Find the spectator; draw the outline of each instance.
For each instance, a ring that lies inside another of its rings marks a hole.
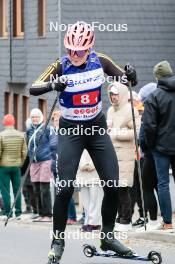
[[[144,107],[142,102],[141,101],[138,93],[134,91],[132,91],[133,103],[134,107],[138,110],[140,116],[141,114],[142,116],[143,110],[144,112]],[[128,102],[131,102],[130,93],[130,91],[128,91]]]
[[[38,217],[37,207],[36,198],[35,196],[33,183],[31,181],[30,172],[29,172],[26,179],[24,183],[22,192],[23,194],[26,207],[26,210],[24,212],[25,214],[29,214],[32,213],[31,219],[34,219]],[[28,167],[30,160],[28,155],[21,169],[21,173],[22,177],[23,177]]]
[[[0,215],[4,215],[4,213],[3,210],[4,212],[3,207],[3,202],[1,194],[1,191],[0,194],[0,206],[1,212],[0,210]]]
[[[23,193],[25,203],[26,207],[26,210],[22,213],[27,214],[33,213],[32,214],[31,219],[36,219],[34,218],[38,217],[37,210],[36,198],[34,192],[33,183],[31,182],[30,173],[31,172],[29,172],[23,185],[22,193]],[[29,165],[30,160],[28,154],[26,158],[26,159],[22,167],[21,168],[21,172],[22,178],[26,172],[27,169]],[[26,129],[29,129],[31,125],[31,122],[29,117],[26,122]]]
[[[143,211],[145,208],[145,220],[147,224],[148,222],[147,211],[146,207],[143,209],[142,201],[141,196],[140,183],[139,178],[137,161],[135,159],[134,172],[134,180],[133,185],[130,191],[131,203],[132,216],[134,215],[134,211],[136,203],[137,203],[138,208],[139,218],[135,220],[132,224],[132,227],[136,228],[139,227],[143,227],[145,222],[144,221],[144,211]],[[144,155],[140,148],[140,160],[141,176],[142,178],[142,170],[144,159]],[[145,201],[144,202],[145,204]]]
[[[80,217],[77,221],[77,225],[84,225],[85,217],[84,207],[83,209]]]
[[[100,230],[102,222],[101,212],[101,208],[103,197],[103,190],[101,186],[99,186],[99,178],[98,174],[95,169],[94,165],[87,150],[84,150],[80,161],[77,180],[81,187],[80,196],[85,213],[85,219],[84,224],[82,227],[82,231],[85,232],[91,232],[95,230]]]
[[[154,75],[157,80],[157,88],[148,98],[145,103],[145,109],[143,117],[143,125],[145,137],[145,141],[148,149],[152,151],[155,162],[157,174],[158,182],[158,189],[159,199],[161,214],[163,218],[163,223],[162,228],[165,230],[173,229],[172,222],[172,209],[170,193],[169,186],[169,170],[171,162],[174,164],[175,162],[175,131],[174,133],[175,124],[175,76],[173,76],[173,72],[170,65],[167,61],[161,61],[155,66],[153,71]]]
[[[144,154],[143,166],[142,167],[143,188],[145,200],[145,205],[148,210],[150,218],[150,220],[147,226],[147,230],[149,231],[158,230],[161,228],[161,224],[157,222],[157,215],[158,209],[157,200],[155,194],[155,190],[157,193],[157,175],[156,171],[155,164],[151,151],[147,148],[145,140],[144,132],[143,123],[141,125],[139,139],[141,149]],[[141,88],[140,92],[139,93],[141,99],[144,104],[149,97],[149,95],[157,89],[157,84],[155,83],[148,83],[148,84]]]
[[[50,148],[52,159],[51,166],[52,174],[53,172],[55,182],[56,182],[57,176],[57,161],[58,159],[57,154],[59,145],[58,140],[59,121],[60,117],[60,111],[56,110],[57,111],[54,111],[51,118],[52,124],[50,127],[50,133],[49,138],[50,144]]]
[[[30,117],[32,125],[27,131],[28,145],[28,152],[30,160],[35,152],[34,158],[31,165],[30,170],[31,181],[33,182],[34,186],[34,190],[37,201],[37,206],[39,217],[33,220],[35,222],[51,222],[52,211],[51,208],[50,180],[52,176],[51,167],[51,154],[49,140],[50,129],[48,127],[43,135],[43,113],[37,108],[31,110]]]
[[[67,224],[69,225],[73,225],[77,223],[76,209],[75,202],[73,198],[72,197],[69,203],[68,212],[68,217]]]
[[[27,153],[27,148],[25,138],[22,132],[20,132],[14,128],[15,122],[13,115],[8,114],[4,116],[3,123],[4,127],[5,125],[5,130],[0,133],[0,187],[2,195],[3,201],[3,207],[5,215],[4,219],[8,216],[13,217],[13,214],[10,215],[11,203],[10,186],[10,182],[12,183],[13,193],[15,197],[20,187],[21,179],[20,167],[22,166],[25,160]],[[21,220],[22,209],[21,206],[21,193],[16,201],[15,208],[15,215],[17,220]]]
[[[131,222],[131,217],[132,215],[131,208],[130,187],[132,187],[133,183],[134,161],[135,157],[135,148],[134,135],[132,114],[131,110],[131,106],[128,102],[128,89],[125,85],[115,82],[109,86],[108,89],[110,101],[112,106],[108,109],[107,116],[110,132],[110,135],[115,149],[117,154],[119,165],[119,204],[118,215],[117,220],[116,231],[128,231],[132,229]],[[139,114],[136,108],[135,110],[134,108],[137,125],[139,122]],[[110,120],[111,124],[109,124]]]
[[[132,188],[130,190],[131,203],[132,217],[134,214],[134,210],[136,202],[138,207],[139,218],[134,222],[132,224],[133,227],[140,227],[144,226],[144,214],[143,210],[147,208],[145,208],[143,209],[142,201],[141,197],[140,184],[138,172],[138,168],[137,161],[135,158],[134,173],[134,180]],[[133,98],[133,102],[134,106],[138,110],[140,118],[141,119],[142,114],[144,110],[144,108],[143,104],[140,99],[139,94],[135,93],[137,92],[132,91]],[[142,167],[144,159],[144,156],[141,150],[140,151],[140,164],[141,170],[142,172]],[[147,210],[145,210],[146,223],[148,223],[147,212]],[[128,99],[129,103],[131,101],[130,96],[130,92],[128,92]],[[137,136],[139,140],[139,133],[137,130]],[[138,143],[139,145],[139,141],[138,139]]]

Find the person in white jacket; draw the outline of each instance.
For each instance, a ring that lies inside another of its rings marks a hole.
[[[119,165],[119,204],[116,231],[128,231],[132,229],[131,222],[132,213],[131,206],[131,200],[129,191],[133,184],[133,177],[135,154],[135,150],[134,133],[131,106],[128,100],[128,89],[125,85],[118,82],[115,82],[108,87],[109,98],[111,103],[111,107],[109,108],[107,113],[108,127],[111,138],[115,149],[117,154]],[[139,114],[136,108],[134,108],[137,126],[139,126],[140,121]]]

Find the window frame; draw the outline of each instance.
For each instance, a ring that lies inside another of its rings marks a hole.
[[[7,38],[8,34],[8,15],[7,4],[7,0],[0,0],[0,13],[1,21],[0,25],[1,23],[0,34],[0,38]]]
[[[22,95],[22,128],[24,132],[26,130],[26,126],[25,124],[27,120],[29,117],[29,97],[25,95]]]
[[[40,99],[42,98],[38,99],[38,107],[41,111],[43,113],[44,121],[46,121],[47,117],[47,100],[45,99]]]
[[[15,128],[18,129],[19,129],[19,120],[20,114],[19,116],[20,102],[20,94],[14,93],[13,94],[13,113],[15,120]]]
[[[45,37],[46,33],[46,1],[44,0],[38,0],[38,28],[37,32],[38,36],[38,37],[43,38]],[[41,9],[41,12],[39,12],[40,11]]]
[[[4,93],[4,115],[11,113],[10,112],[10,106],[11,100],[11,96],[10,92],[6,91]]]
[[[18,38],[23,38],[24,36],[24,0],[13,0],[13,37]],[[23,30],[22,28],[23,26]]]

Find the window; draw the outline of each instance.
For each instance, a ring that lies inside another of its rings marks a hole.
[[[38,0],[38,36],[45,36],[45,0]]]
[[[7,27],[7,0],[0,0],[0,37],[7,37],[7,30],[8,32]]]
[[[15,128],[18,129],[19,127],[19,95],[18,94],[14,94],[13,97],[13,113],[15,120]]]
[[[45,121],[47,117],[47,104],[46,100],[42,99],[39,99],[38,104],[39,109],[40,109],[43,114],[44,118]]]
[[[24,0],[13,0],[13,33],[14,37],[23,37],[24,35]]]
[[[25,126],[26,121],[29,117],[29,98],[27,96],[23,96],[22,99],[22,125],[23,131],[26,131],[26,124]]]
[[[4,97],[4,113],[5,115],[9,113],[10,113],[10,93],[9,92],[5,92]]]

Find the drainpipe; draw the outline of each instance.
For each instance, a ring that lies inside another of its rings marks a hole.
[[[62,44],[61,35],[61,30],[58,30],[58,43],[59,47],[58,45],[59,50],[58,55],[59,55],[59,59],[61,59],[61,49],[62,45],[60,44]],[[58,0],[58,16],[59,14],[58,21],[59,25],[61,25],[61,0]]]
[[[13,78],[12,73],[12,40],[13,36],[12,27],[12,9],[13,11],[12,7],[13,8],[12,4],[12,0],[9,0],[9,6],[10,4],[9,10],[10,8],[10,14],[9,19],[10,17],[9,22],[9,43],[10,41],[9,46],[9,60],[10,76],[10,82],[12,82],[12,76]]]

